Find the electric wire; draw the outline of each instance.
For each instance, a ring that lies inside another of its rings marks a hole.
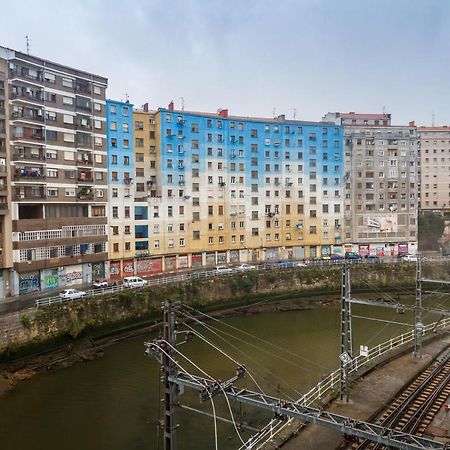
[[[217,419],[215,406],[214,401],[212,397],[212,394],[208,392],[211,403],[214,419],[214,428],[215,446],[215,450],[218,450],[218,442],[217,423]],[[185,369],[183,367],[178,361],[171,357],[171,355],[162,348],[158,346],[158,350],[165,354],[170,360],[195,382],[199,382]],[[170,343],[164,340],[164,342],[178,353],[181,354],[178,350],[173,347]],[[206,374],[205,374],[211,381],[215,381],[213,378]],[[207,389],[207,384],[202,383],[205,388]]]
[[[316,362],[310,360],[275,344],[271,342],[233,326],[214,317],[193,308],[188,305],[182,305],[188,308],[197,313],[211,320],[219,323],[223,325],[247,336],[255,339],[263,343],[287,354],[292,357],[300,359],[310,364],[318,367],[324,370],[328,370],[328,368]],[[275,356],[279,359],[283,359],[277,355]],[[232,334],[231,336],[235,338]],[[221,331],[225,334],[221,329]]]
[[[168,346],[188,362],[199,371],[207,377],[211,379],[216,382],[224,395],[226,401],[230,412],[230,416],[233,423],[234,428],[242,444],[245,445],[245,441],[242,438],[237,427],[233,412],[229,400],[221,383],[214,379],[206,372],[185,355],[168,342],[165,341]],[[210,395],[211,399],[212,397],[211,393]]]
[[[265,367],[255,359],[250,356],[245,352],[238,347],[233,344],[215,331],[208,325],[194,317],[189,315],[186,313],[181,313],[195,321],[200,325],[204,327],[213,334],[239,353],[252,362],[264,372],[273,377],[273,373]],[[291,400],[294,401],[296,400],[288,394],[288,393],[281,389],[280,385],[276,386],[262,376],[260,377],[263,381],[276,390],[282,393]],[[299,395],[303,395],[303,394],[287,383],[285,383],[288,388],[295,392]],[[249,370],[247,367],[247,373]],[[185,323],[186,327],[188,325]]]

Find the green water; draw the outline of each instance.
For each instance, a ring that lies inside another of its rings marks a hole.
[[[157,440],[159,365],[153,358],[144,356],[143,341],[155,336],[137,338],[117,344],[107,349],[103,358],[69,368],[40,374],[20,384],[16,389],[0,399],[0,450],[100,450],[162,449]],[[263,389],[281,396],[297,398],[327,374],[338,367],[339,335],[339,307],[330,307],[315,310],[267,313],[225,319],[226,323],[272,343],[276,348],[225,326],[210,322],[230,335],[220,335],[238,349],[234,348],[198,326],[198,330],[203,332],[250,369]],[[181,410],[178,417],[179,450],[213,449],[213,419]],[[198,339],[180,348],[206,372],[223,380],[234,375],[235,365]],[[370,321],[354,320],[355,349],[361,343],[371,346],[408,330],[406,327]],[[219,449],[238,449],[240,443],[231,425],[219,424]],[[366,313],[403,322],[411,322],[411,314],[397,315],[395,311],[353,306],[354,315]],[[269,416],[266,412],[250,409],[240,410],[239,405],[232,405],[238,418],[242,412],[250,425],[257,426],[263,424]],[[211,403],[199,406],[196,393],[187,392],[179,398],[181,402],[211,412]],[[225,417],[231,417],[226,403],[218,397],[215,401],[217,412]],[[241,386],[255,387],[247,378],[239,382]],[[193,368],[180,358],[180,362],[188,369]]]

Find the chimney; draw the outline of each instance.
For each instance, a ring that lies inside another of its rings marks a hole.
[[[224,117],[222,118],[227,118],[228,116],[228,109],[219,109],[219,116]]]
[[[149,110],[149,106],[148,102],[143,105],[143,110],[144,112],[148,112]]]
[[[409,127],[415,127],[415,121],[410,121],[408,124]]]
[[[286,118],[285,114],[280,114],[282,115],[278,115],[277,119],[281,121],[285,121],[286,119]]]
[[[168,107],[169,111],[174,111],[174,104],[173,100],[169,103]]]

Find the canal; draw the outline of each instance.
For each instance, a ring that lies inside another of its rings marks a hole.
[[[20,384],[0,399],[0,449],[5,450],[132,450],[162,450],[162,444],[158,442],[157,421],[163,417],[158,414],[160,369],[154,358],[144,356],[143,341],[154,336],[136,338],[116,344],[106,349],[104,357],[68,368],[40,374]],[[199,325],[195,327],[240,362],[246,364],[258,383],[266,392],[289,398],[297,398],[324,376],[338,367],[339,339],[339,306],[335,305],[324,308],[283,312],[269,312],[223,319],[224,324],[208,322],[217,334],[213,334]],[[180,410],[178,417],[179,450],[213,449],[214,426],[211,418]],[[235,365],[198,338],[182,347],[183,352],[205,371],[223,380],[233,375]],[[372,346],[408,330],[405,326],[362,320],[354,320],[355,350],[362,344]],[[397,314],[395,310],[377,309],[354,305],[354,314],[370,314],[377,317],[412,323],[411,314]],[[232,405],[236,420],[245,420],[252,426],[263,425],[269,416],[264,412],[247,409]],[[219,423],[218,428],[220,450],[237,449],[240,443],[232,426]],[[211,404],[198,405],[196,393],[186,391],[179,401],[211,412]],[[228,405],[217,396],[215,403],[217,414],[230,418]],[[252,381],[248,378],[240,381],[242,386],[256,388]],[[193,370],[186,360],[179,360],[188,370]],[[250,435],[244,432],[243,439]]]

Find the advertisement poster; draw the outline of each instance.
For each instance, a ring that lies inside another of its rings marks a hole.
[[[366,217],[366,225],[369,232],[398,232],[398,223],[396,214],[386,214],[384,215],[372,215]]]
[[[384,257],[385,256],[384,247],[376,247],[376,256],[380,257]]]
[[[114,262],[110,262],[110,278],[112,279],[116,279],[121,277],[120,261],[116,261]]]
[[[201,267],[202,265],[202,254],[193,254],[192,257],[192,267]]]
[[[179,256],[178,259],[178,267],[179,269],[183,269],[188,268],[188,257],[187,255],[185,256]]]
[[[39,271],[30,272],[19,274],[19,295],[35,292],[40,290],[40,276]]]
[[[133,259],[129,260],[123,260],[123,269],[122,269],[124,278],[125,277],[134,275],[134,260]]]
[[[398,247],[398,252],[399,254],[403,254],[408,253],[408,244],[399,244]]]

